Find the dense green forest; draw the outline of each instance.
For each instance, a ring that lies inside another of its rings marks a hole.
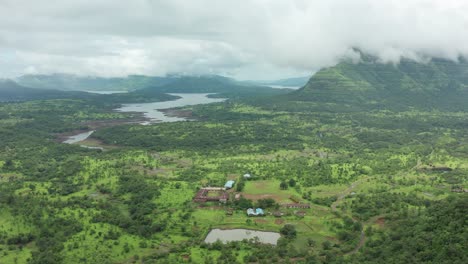
[[[212,81],[188,79],[166,86],[165,90],[148,88],[125,94],[101,95],[61,92],[61,97],[28,97],[29,101],[0,103],[0,263],[422,263],[467,263],[468,157],[468,123],[466,61],[458,63],[437,60],[424,64],[404,60],[400,65],[381,65],[368,59],[358,65],[345,62],[318,72],[303,89],[296,91],[248,88],[239,84],[227,85],[225,80]],[[173,100],[177,98],[164,92],[190,92],[217,93],[231,98],[225,102],[179,108],[189,113],[194,122],[155,123],[144,126],[130,122],[138,115],[113,111],[120,103]],[[276,232],[282,235],[275,246],[254,240],[206,243],[204,239],[212,228],[228,229],[237,228]],[[237,183],[228,193],[228,202],[196,203],[192,201],[201,186],[223,186],[228,179]],[[62,144],[63,137],[92,129],[96,131],[86,140],[77,144]],[[265,216],[247,217],[246,208],[264,208]],[[287,208],[284,204],[308,204],[304,209]],[[79,145],[99,147],[103,149],[90,149]]]

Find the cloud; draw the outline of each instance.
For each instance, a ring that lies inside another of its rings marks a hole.
[[[117,76],[132,74],[145,74],[160,75],[177,72],[192,73],[217,73],[251,79],[277,78],[310,73],[322,67],[333,65],[344,56],[356,56],[350,48],[355,47],[378,56],[382,61],[397,63],[402,56],[418,59],[430,56],[444,57],[456,60],[459,55],[468,55],[468,2],[456,0],[335,0],[320,1],[298,0],[248,0],[242,1],[190,0],[140,0],[130,1],[108,0],[60,0],[50,1],[0,0],[0,77],[9,77],[30,72],[46,73],[61,72],[88,75]],[[7,53],[8,60],[3,59]]]

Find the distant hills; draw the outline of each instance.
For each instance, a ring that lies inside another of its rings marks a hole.
[[[123,78],[80,77],[72,75],[55,74],[51,75],[26,75],[17,79],[18,84],[11,81],[3,81],[0,85],[0,99],[26,100],[24,98],[60,98],[64,96],[83,96],[80,94],[64,94],[63,90],[123,90],[132,92],[113,96],[114,100],[136,102],[160,98],[165,93],[217,93],[213,96],[233,98],[249,98],[255,96],[263,96],[280,95],[280,100],[289,101],[305,101],[335,105],[342,107],[352,106],[356,108],[369,110],[376,109],[401,109],[406,110],[412,107],[429,109],[433,108],[462,111],[468,111],[468,61],[462,57],[458,62],[434,58],[425,63],[403,58],[398,64],[388,64],[382,63],[375,57],[361,53],[361,60],[358,64],[350,61],[343,61],[335,66],[322,69],[310,78],[302,77],[271,81],[269,85],[290,86],[304,86],[296,91],[289,89],[275,89],[265,86],[265,83],[243,82],[217,75],[189,76],[182,76],[172,75],[164,77],[157,77],[138,75],[133,75]],[[40,88],[34,89],[26,87]]]
[[[125,77],[111,77],[113,78],[100,77],[80,76],[69,74],[52,74],[50,75],[24,75],[15,79],[18,84],[28,87],[47,89],[89,91],[130,91],[144,88],[150,86],[158,86],[166,84],[177,78],[177,76],[160,77],[139,75],[132,75]]]
[[[217,93],[221,97],[227,97],[231,98],[247,96],[264,95],[272,95],[285,94],[291,91],[290,89],[274,89],[269,87],[258,85],[249,84],[237,81],[233,79],[221,76],[214,75],[210,76],[184,76],[177,78],[166,84],[162,85],[149,87],[135,91],[137,93],[150,94],[155,92],[162,93]]]
[[[133,75],[127,77],[117,78],[91,77],[82,77],[73,75],[61,74],[54,74],[50,75],[25,75],[16,79],[19,85],[23,86],[49,90],[52,89],[64,91],[131,91],[126,95],[121,95],[120,97],[128,97],[132,95],[146,96],[164,93],[216,93],[220,96],[233,98],[237,97],[259,95],[273,95],[284,94],[291,91],[286,89],[283,90],[275,89],[261,85],[237,81],[233,79],[217,75],[188,76],[182,75],[171,75],[164,77]]]
[[[335,66],[322,69],[313,76],[304,87],[286,96],[291,100],[354,105],[358,105],[367,108],[396,108],[401,109],[411,107],[438,108],[468,111],[468,62],[462,57],[459,62],[455,62],[442,59],[433,59],[426,63],[422,63],[407,59],[402,59],[399,64],[388,64],[380,63],[376,58],[363,54],[362,61],[356,64],[349,61],[344,61]]]
[[[24,75],[15,79],[18,84],[27,87],[45,89],[50,89],[70,91],[134,91],[149,88],[154,89],[158,88],[160,91],[169,92],[227,92],[236,89],[244,89],[248,87],[258,90],[260,86],[266,86],[270,85],[290,87],[299,87],[304,85],[310,77],[305,77],[286,79],[275,81],[245,82],[237,81],[233,79],[217,75],[203,75],[199,76],[183,75],[170,75],[162,77],[155,76],[135,75],[130,75],[126,77],[111,77],[113,78],[100,77],[80,76],[68,74],[52,74],[50,75]]]
[[[285,89],[276,89],[259,85],[248,84],[229,78],[215,75],[197,76],[177,76],[159,77],[139,76],[135,75],[123,78],[79,77],[72,75],[67,75],[56,74],[52,75],[28,75],[18,78],[16,82],[9,80],[5,80],[0,83],[0,101],[19,101],[41,99],[74,98],[99,99],[108,102],[145,102],[159,100],[167,100],[177,98],[166,94],[171,93],[212,93],[217,94],[211,96],[230,98],[241,98],[257,96],[268,96],[285,94],[293,90]],[[108,95],[104,96],[95,94],[91,94],[83,91],[116,91],[129,90],[128,93]]]
[[[22,86],[11,80],[0,80],[0,101],[20,101],[42,99],[54,99],[76,97],[82,97],[87,93],[79,92],[67,92],[48,89],[40,89],[30,88]]]

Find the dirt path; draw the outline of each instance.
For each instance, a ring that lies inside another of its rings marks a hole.
[[[337,209],[336,208],[339,203],[348,195],[353,191],[353,189],[357,187],[362,181],[367,180],[367,178],[363,178],[352,183],[350,187],[349,187],[341,193],[339,195],[334,203],[332,203],[331,208],[334,213]]]
[[[365,243],[366,242],[366,238],[364,230],[364,227],[362,231],[361,230],[360,239],[358,245],[351,251],[343,255],[351,255],[357,253],[362,247]]]
[[[345,255],[351,255],[357,253],[365,244],[367,237],[366,239],[365,231],[364,231],[366,226],[376,221],[380,218],[384,216],[383,215],[380,215],[373,217],[364,223],[363,224],[361,232],[359,241],[355,248],[351,251],[344,254]],[[337,199],[331,206],[331,210],[334,212],[338,211],[337,210],[337,205],[347,196],[363,181],[368,179],[367,177],[353,182],[347,189],[340,193]],[[354,219],[353,219],[356,223],[358,221]]]
[[[367,238],[365,234],[365,227],[375,222],[379,219],[384,218],[385,216],[383,213],[382,215],[378,215],[371,218],[363,224],[362,229],[360,236],[360,239],[358,243],[355,248],[351,251],[344,254],[345,255],[351,255],[357,253],[365,244]]]

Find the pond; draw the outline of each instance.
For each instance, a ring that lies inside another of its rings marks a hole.
[[[227,99],[221,98],[209,98],[207,93],[171,93],[170,95],[178,96],[179,98],[175,100],[169,101],[158,102],[150,103],[145,103],[123,104],[122,107],[116,109],[116,111],[123,112],[140,112],[144,114],[144,116],[150,120],[149,122],[144,122],[141,124],[145,124],[157,122],[169,122],[184,121],[189,119],[184,117],[168,116],[164,112],[159,110],[166,109],[201,104],[205,104],[224,101]]]
[[[223,243],[234,241],[241,241],[244,239],[251,239],[257,237],[261,243],[276,245],[279,238],[280,238],[280,234],[275,232],[258,231],[245,229],[228,229],[224,230],[220,229],[212,229],[207,236],[203,242],[210,243],[217,242],[215,241],[219,240]]]

